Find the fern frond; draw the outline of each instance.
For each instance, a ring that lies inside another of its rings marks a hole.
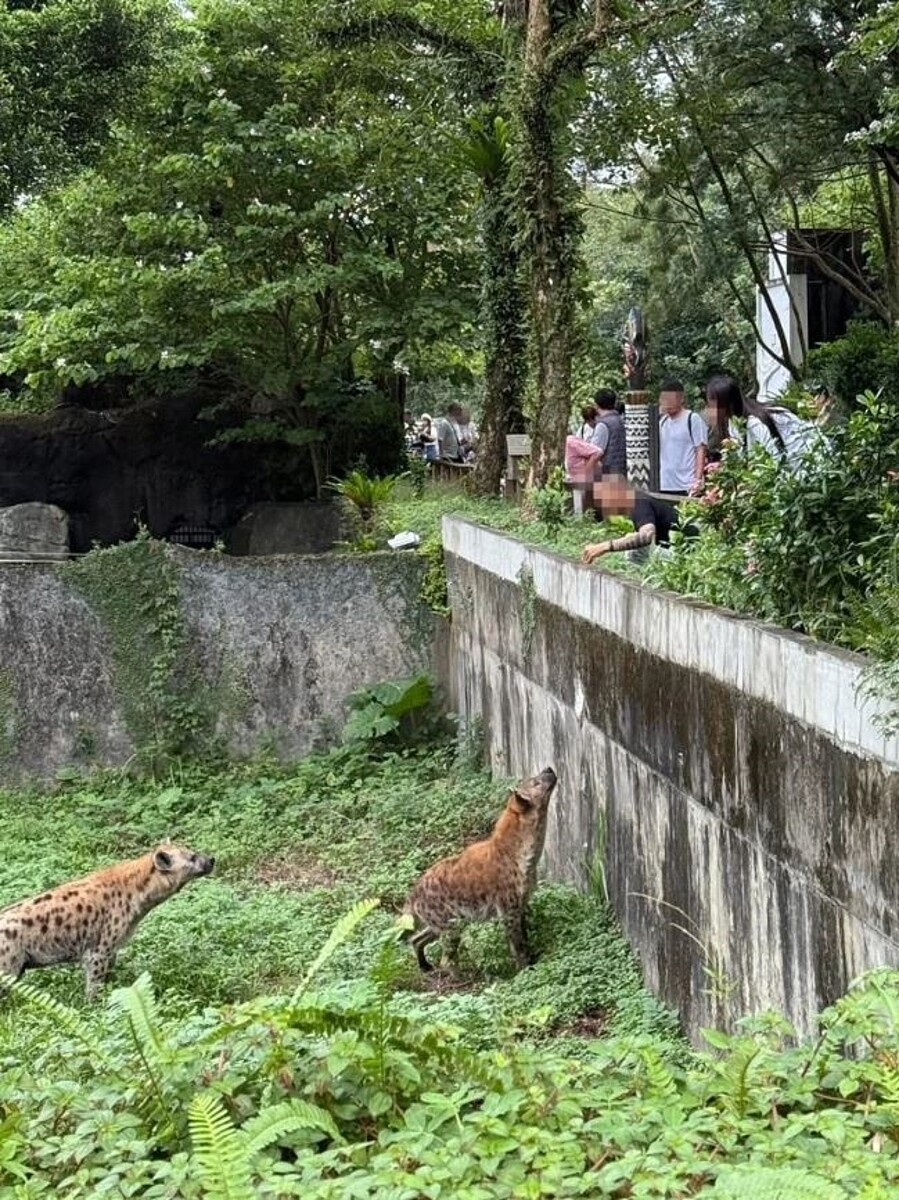
[[[252,1160],[253,1156],[278,1141],[287,1134],[298,1130],[311,1129],[326,1133],[337,1143],[343,1140],[332,1117],[326,1110],[300,1099],[296,1099],[268,1107],[246,1121],[241,1128],[240,1134],[247,1160]]]
[[[96,1061],[110,1069],[111,1065],[109,1057],[89,1024],[76,1009],[64,1004],[22,979],[16,980],[0,973],[0,989],[9,989],[12,994],[29,1008],[48,1018],[61,1029],[81,1042]]]
[[[167,1137],[176,1128],[177,1110],[166,1096],[165,1081],[168,1067],[172,1059],[172,1052],[163,1035],[151,979],[145,972],[129,987],[117,990],[110,999],[110,1006],[124,1015],[133,1044],[140,1058],[149,1087],[141,1106],[146,1116],[155,1116],[158,1137]]]
[[[756,1045],[744,1047],[737,1052],[725,1073],[731,1086],[731,1094],[725,1097],[732,1105],[737,1116],[741,1117],[745,1116],[749,1108],[752,1096],[750,1084],[751,1068],[761,1052],[761,1048]]]
[[[202,1181],[205,1200],[255,1200],[248,1154],[245,1145],[218,1095],[206,1092],[196,1095],[190,1104],[188,1117],[194,1158]]]
[[[805,1200],[845,1200],[845,1193],[842,1187],[802,1169],[787,1167],[777,1168],[755,1167],[748,1164],[736,1167],[723,1169],[718,1176],[715,1186],[709,1193],[709,1200]]]
[[[162,1033],[153,985],[149,975],[145,972],[131,986],[115,990],[110,1000],[110,1007],[120,1011],[127,1019],[135,1042],[143,1058],[150,1061],[160,1063],[170,1056],[170,1050]]]
[[[377,1011],[361,1009],[341,1009],[316,1002],[292,1011],[290,1019],[291,1026],[315,1034],[327,1035],[338,1032],[352,1031],[391,1046],[433,1066],[438,1065],[455,1077],[471,1080],[490,1090],[503,1090],[505,1082],[500,1072],[495,1070],[489,1058],[453,1041],[444,1027],[422,1025],[421,1021],[393,1013],[385,1015]]]
[[[637,1048],[637,1052],[644,1068],[651,1095],[660,1099],[664,1098],[671,1099],[677,1094],[677,1088],[672,1071],[655,1048],[649,1045],[642,1045]]]
[[[359,902],[336,923],[329,936],[292,996],[291,1003],[296,1004],[307,989],[315,976],[333,955],[350,937],[358,924],[380,904],[379,899],[368,899]]]

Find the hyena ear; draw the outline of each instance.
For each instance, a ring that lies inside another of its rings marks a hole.
[[[171,872],[173,868],[173,860],[171,855],[163,850],[157,850],[154,855],[154,867],[159,871],[163,873]]]
[[[515,809],[523,813],[529,811],[533,806],[531,800],[516,789],[510,789],[509,801]]]

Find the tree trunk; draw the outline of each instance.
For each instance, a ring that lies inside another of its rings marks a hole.
[[[533,352],[536,366],[535,400],[531,426],[532,450],[530,484],[544,484],[552,467],[562,462],[571,408],[571,377],[575,311],[574,290],[578,221],[573,202],[573,189],[555,133],[567,126],[554,85],[560,81],[547,79],[544,66],[553,40],[549,0],[533,0],[530,6],[520,112],[522,135],[521,191],[528,257]]]
[[[520,254],[516,242],[517,228],[505,172],[501,177],[484,181],[483,201],[484,285],[482,304],[485,360],[485,393],[474,481],[476,491],[486,495],[497,495],[506,460],[506,434],[524,432],[523,398],[527,372],[527,319],[525,295],[522,287]]]

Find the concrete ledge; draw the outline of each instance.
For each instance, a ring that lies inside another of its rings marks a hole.
[[[537,597],[571,615],[586,620],[651,653],[705,673],[808,724],[845,747],[872,755],[893,766],[899,766],[899,736],[886,737],[877,729],[874,718],[887,712],[881,701],[859,699],[858,688],[866,660],[861,656],[766,623],[675,594],[645,587],[601,568],[589,567],[526,544],[460,517],[443,518],[444,549],[502,579],[517,583],[522,567],[531,572]]]

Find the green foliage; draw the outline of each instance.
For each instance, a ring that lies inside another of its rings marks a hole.
[[[359,690],[348,697],[350,713],[342,734],[343,741],[346,745],[379,743],[384,745],[412,743],[420,735],[423,719],[429,715],[434,701],[434,688],[432,680],[425,674],[413,678],[389,681]]]
[[[380,478],[370,477],[362,470],[357,468],[349,472],[344,478],[331,480],[329,486],[340,498],[354,534],[351,544],[354,549],[368,551],[379,548],[377,535],[383,522],[384,512],[392,497],[397,481],[395,476]]]
[[[405,473],[410,481],[412,492],[415,499],[421,499],[424,494],[425,488],[429,475],[429,463],[423,458],[416,454],[407,456]]]
[[[106,548],[96,548],[87,555],[66,565],[65,572],[101,619],[111,637],[117,689],[140,764],[158,770],[171,760],[209,748],[214,699],[202,680],[198,664],[194,661],[181,607],[180,581],[177,567],[164,543],[153,541],[144,529],[132,542]]]
[[[65,1195],[304,1197],[319,1200],[396,1195],[526,1200],[537,1176],[547,1200],[575,1195],[718,1196],[878,1197],[899,1187],[899,974],[875,972],[821,1017],[819,1039],[800,1046],[782,1020],[757,1017],[732,1037],[708,1031],[712,1053],[692,1057],[674,1034],[673,1020],[641,987],[638,969],[603,899],[558,886],[537,889],[529,914],[529,931],[539,958],[532,967],[514,976],[501,930],[486,924],[465,935],[463,964],[468,985],[443,995],[425,990],[391,913],[420,869],[488,828],[503,800],[484,774],[462,772],[447,747],[424,754],[371,757],[339,750],[287,767],[261,761],[221,771],[182,767],[166,787],[113,775],[66,785],[49,795],[0,793],[0,904],[145,845],[163,824],[178,839],[215,849],[220,873],[162,906],[142,923],[117,972],[134,983],[113,993],[105,1005],[85,1009],[75,971],[37,972],[16,983],[0,1009],[0,1190],[29,1198]]]
[[[570,496],[564,484],[565,471],[563,467],[559,466],[551,470],[545,486],[531,489],[527,497],[527,501],[550,536],[560,529],[571,508]]]
[[[439,535],[433,534],[422,541],[418,552],[426,559],[427,567],[421,589],[421,600],[427,607],[440,616],[449,616],[450,611],[448,595],[446,571],[442,541]]]
[[[0,157],[5,165],[0,186],[0,210],[7,212],[24,195],[32,195],[96,157],[108,134],[110,125],[129,103],[134,103],[153,67],[159,65],[181,38],[174,8],[156,0],[47,0],[43,2],[22,1],[4,6],[0,35],[0,75],[3,99],[0,115]]]
[[[896,1029],[889,1016],[899,993],[896,973],[875,974],[822,1016],[822,1038],[796,1048],[784,1023],[759,1019],[734,1037],[711,1033],[714,1053],[678,1061],[645,1036],[593,1041],[588,1053],[576,1060],[510,1030],[501,1050],[469,1048],[462,1028],[433,1004],[429,1011],[383,991],[384,953],[368,981],[316,991],[299,1004],[280,995],[222,1009],[169,1017],[152,1007],[146,1036],[165,1050],[154,1082],[148,1078],[121,1006],[111,1005],[94,1017],[105,1055],[98,1061],[32,1004],[36,990],[17,984],[19,1016],[34,1023],[34,1059],[7,1067],[4,1096],[16,1132],[10,1179],[28,1178],[28,1196],[78,1188],[99,1195],[111,1177],[121,1193],[232,1196],[377,1197],[394,1193],[510,1200],[533,1195],[528,1183],[539,1171],[542,1195],[670,1196],[854,1198],[890,1194],[898,1182],[895,1071]],[[862,1040],[864,1056],[845,1053]]]
[[[473,351],[476,301],[472,186],[460,169],[451,102],[434,85],[435,65],[412,72],[385,46],[355,71],[317,35],[332,11],[315,0],[266,0],[262,3],[204,0],[184,20],[184,33],[91,172],[21,208],[0,235],[0,354],[4,371],[24,381],[17,403],[47,408],[67,384],[101,385],[113,379],[135,394],[164,400],[202,380],[216,444],[252,443],[265,473],[286,491],[287,463],[301,462],[306,492],[321,491],[328,477],[362,448],[374,469],[391,470],[401,457],[398,388],[409,369],[440,374]]]
[[[892,402],[899,394],[899,335],[874,322],[857,321],[850,324],[845,336],[831,343],[821,345],[809,353],[806,372],[810,378],[824,383],[832,394],[848,408],[854,408],[866,393],[883,391],[884,396]]]
[[[899,462],[899,412],[892,402],[865,394],[845,425],[834,429],[796,473],[762,450],[748,457],[729,452],[700,501],[686,511],[702,529],[698,539],[675,538],[672,555],[652,559],[646,577],[653,582],[855,649],[864,649],[884,664],[868,677],[874,689],[887,694],[895,719],[899,719],[899,694],[896,690],[895,567],[894,549],[899,503],[894,463]]]

